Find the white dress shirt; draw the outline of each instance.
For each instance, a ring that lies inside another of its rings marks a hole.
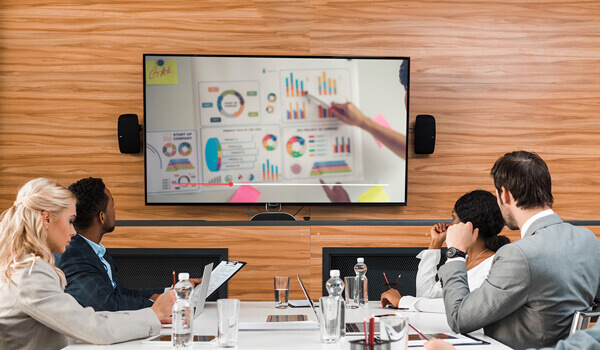
[[[440,281],[435,281],[435,277],[437,273],[437,267],[441,258],[441,249],[428,249],[420,252],[416,257],[421,260],[418,267],[416,282],[416,297],[406,296],[402,297],[399,304],[399,308],[408,308],[411,310],[426,312],[445,313],[443,301],[443,291]],[[483,282],[487,277],[493,261],[493,255],[476,266],[467,271],[468,281],[470,292],[480,287]]]
[[[528,228],[530,227],[532,223],[541,218],[547,216],[554,214],[553,210],[552,209],[548,209],[543,211],[536,214],[527,220],[523,225],[520,232],[521,234],[521,238],[523,238]]]

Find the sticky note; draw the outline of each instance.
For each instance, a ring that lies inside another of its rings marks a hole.
[[[252,186],[245,183],[243,183],[233,196],[230,202],[233,203],[256,203],[261,195],[262,193]]]
[[[372,187],[368,190],[359,196],[358,199],[359,202],[377,202],[381,203],[385,202],[389,202],[389,198],[386,193],[381,186],[377,185]]]
[[[163,66],[159,65],[159,61],[145,61],[146,77],[146,85],[174,85],[178,83],[177,66],[177,61],[161,61],[162,65]]]
[[[392,128],[391,126],[383,115],[384,114],[379,113],[374,119],[373,117],[373,121],[382,126],[389,129],[393,129]],[[377,142],[380,147],[384,147],[384,144],[380,141],[376,139]]]

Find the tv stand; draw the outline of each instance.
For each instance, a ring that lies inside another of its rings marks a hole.
[[[279,203],[266,203],[265,206],[266,212],[259,213],[252,216],[251,221],[294,221],[296,220],[294,216],[286,212],[281,212],[282,205]],[[277,211],[269,211],[269,208],[274,208],[277,207],[280,209]]]

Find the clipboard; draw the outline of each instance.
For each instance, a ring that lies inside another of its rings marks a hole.
[[[208,289],[207,298],[211,297],[222,285],[226,283],[240,270],[246,265],[246,262],[231,260],[227,261],[221,261],[217,267],[212,271],[210,283]]]

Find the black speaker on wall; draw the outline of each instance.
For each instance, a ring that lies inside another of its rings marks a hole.
[[[140,136],[140,126],[138,120],[138,116],[135,114],[124,114],[119,116],[118,121],[118,136],[119,148],[121,153],[139,153],[141,141]]]
[[[414,127],[414,138],[415,154],[432,154],[435,148],[436,130],[435,118],[430,115],[417,115]]]

